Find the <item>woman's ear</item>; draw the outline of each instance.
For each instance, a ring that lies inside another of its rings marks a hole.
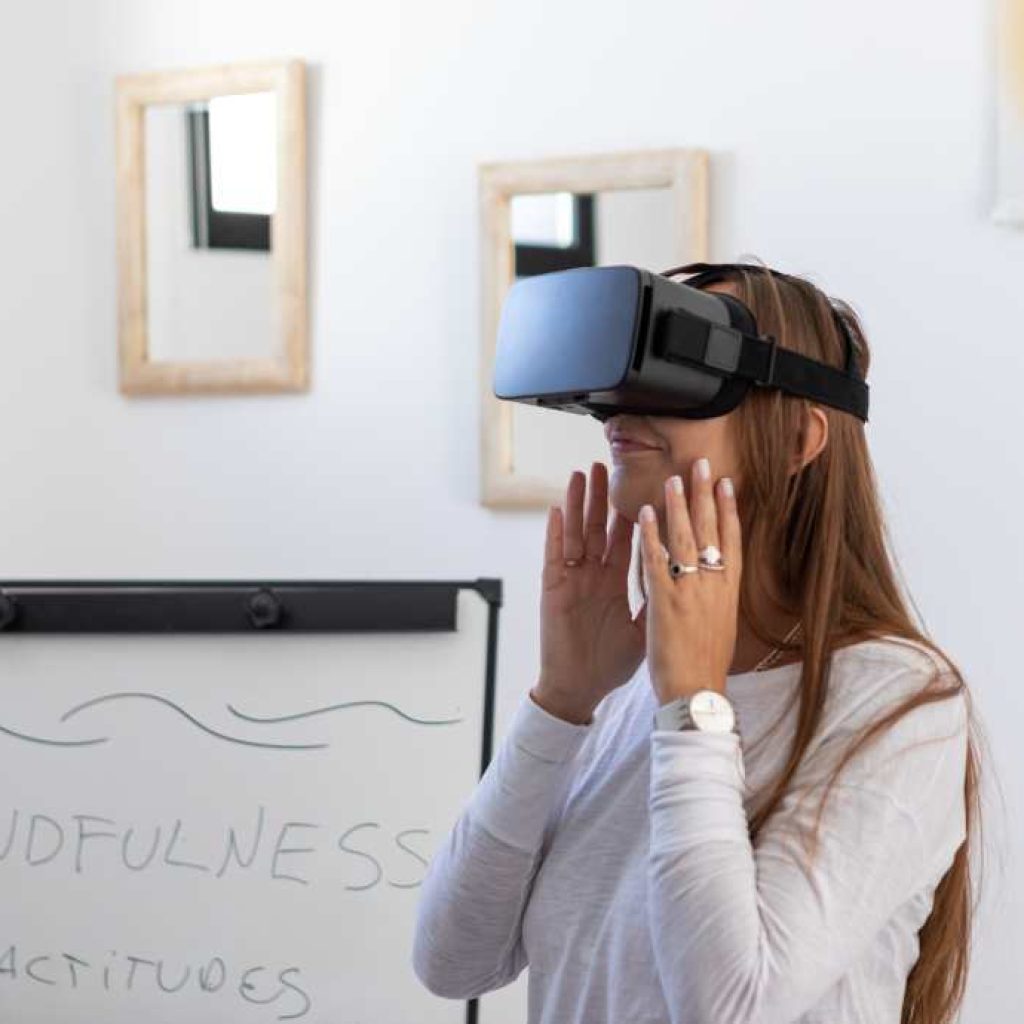
[[[816,458],[826,446],[828,438],[828,419],[823,410],[818,406],[808,403],[805,408],[805,414],[803,426],[798,439],[798,451],[794,454],[791,464],[791,472],[796,472]]]

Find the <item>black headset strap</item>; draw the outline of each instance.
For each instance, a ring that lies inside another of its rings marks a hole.
[[[703,368],[730,377],[740,377],[762,387],[771,387],[851,413],[866,422],[868,411],[868,385],[863,381],[833,367],[779,346],[773,336],[763,340],[732,327],[712,323],[681,310],[664,313],[657,330],[656,353],[665,359],[699,365]]]
[[[690,286],[699,287],[705,284],[725,279],[730,271],[737,271],[769,273],[775,277],[792,280],[792,276],[771,268],[766,268],[756,264],[738,264],[697,262],[684,265],[661,272],[661,276],[673,276],[680,273],[694,274],[685,283]],[[856,372],[853,340],[848,327],[839,310],[829,302],[829,307],[845,342],[845,355],[844,370],[848,374],[856,377]]]
[[[869,388],[865,381],[854,372],[854,346],[848,329],[839,312],[831,307],[846,344],[845,370],[841,370],[783,347],[769,334],[765,340],[736,329],[710,324],[704,332],[694,329],[697,323],[707,323],[680,311],[668,314],[664,325],[661,346],[667,358],[674,356],[749,380],[758,386],[779,388],[785,392],[810,399],[853,414],[865,422],[868,418]],[[693,263],[663,272],[663,276],[700,271],[683,283],[694,287],[724,278],[730,264]],[[738,360],[734,349],[719,332],[727,332],[740,338]],[[762,269],[755,265],[750,267],[740,264],[738,268],[756,271]],[[770,271],[780,277],[788,276],[776,271]],[[717,296],[728,300],[733,296]]]
[[[774,338],[769,335],[767,341],[743,335],[738,374],[752,380],[755,385],[778,388],[788,393],[807,398],[853,414],[866,423],[868,416],[869,394],[867,384],[862,380],[830,366],[779,346]]]

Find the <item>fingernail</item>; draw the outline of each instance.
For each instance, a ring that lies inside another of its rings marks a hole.
[[[679,475],[675,475],[670,478],[670,485],[676,494],[682,495],[683,491],[683,481]]]
[[[649,523],[655,521],[655,515],[653,507],[649,503],[642,506],[639,516],[642,522]]]
[[[722,480],[721,485],[723,493],[728,497],[734,497],[734,489],[732,480],[728,477],[723,477]]]
[[[702,457],[696,462],[697,471],[699,478],[703,480],[709,479],[710,475],[710,464],[708,458]]]

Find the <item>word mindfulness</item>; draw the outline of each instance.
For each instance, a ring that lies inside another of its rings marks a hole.
[[[121,822],[108,817],[84,812],[58,816],[16,808],[0,820],[0,869],[16,864],[47,871],[60,870],[85,875],[94,870],[108,878],[112,869],[129,873],[187,871],[219,879],[239,871],[285,885],[308,885],[321,880],[357,892],[384,886],[413,889],[421,885],[430,858],[415,849],[422,846],[429,829],[406,829],[390,834],[377,822],[359,822],[341,830],[319,823],[270,817],[262,804],[245,821],[229,822],[215,828],[196,829],[180,818],[159,822]]]

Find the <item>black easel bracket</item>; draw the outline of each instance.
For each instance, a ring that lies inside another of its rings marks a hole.
[[[501,607],[503,581],[485,577],[475,581],[157,581],[0,581],[0,634],[25,632],[74,633],[224,633],[275,630],[298,632],[386,632],[455,631],[457,591],[469,588],[477,590],[492,607]]]

